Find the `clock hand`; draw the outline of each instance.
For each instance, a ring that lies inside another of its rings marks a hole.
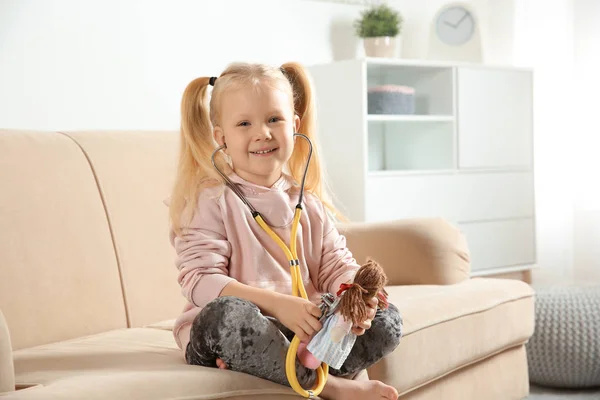
[[[444,19],[444,23],[452,27],[453,28],[455,28],[458,27],[453,24],[445,20]]]
[[[461,19],[456,23],[456,27],[458,27],[469,14],[470,13],[466,12],[465,13]]]

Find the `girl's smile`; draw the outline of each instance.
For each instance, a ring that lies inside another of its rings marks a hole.
[[[254,151],[250,151],[250,153],[257,156],[261,156],[261,157],[273,155],[273,153],[277,151],[278,149],[278,147],[270,147],[272,148],[267,148]]]

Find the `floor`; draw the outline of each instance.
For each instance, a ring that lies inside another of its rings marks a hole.
[[[532,385],[530,389],[530,395],[526,400],[600,400],[600,388],[589,390],[559,390],[534,386]]]

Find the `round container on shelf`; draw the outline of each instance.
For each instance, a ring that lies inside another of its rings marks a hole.
[[[398,85],[384,85],[368,88],[368,114],[399,114],[403,115],[415,113],[415,89],[411,87]]]
[[[367,57],[371,57],[394,58],[399,50],[399,48],[401,45],[401,41],[396,37],[382,36],[380,37],[372,37],[364,38],[363,41],[364,50]]]

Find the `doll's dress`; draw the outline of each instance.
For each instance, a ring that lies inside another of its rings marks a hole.
[[[346,321],[342,315],[338,313],[334,313],[326,318],[321,329],[311,340],[307,346],[307,350],[316,358],[327,364],[332,368],[337,369],[341,367],[348,356],[356,340],[356,335],[351,332],[352,322]]]

